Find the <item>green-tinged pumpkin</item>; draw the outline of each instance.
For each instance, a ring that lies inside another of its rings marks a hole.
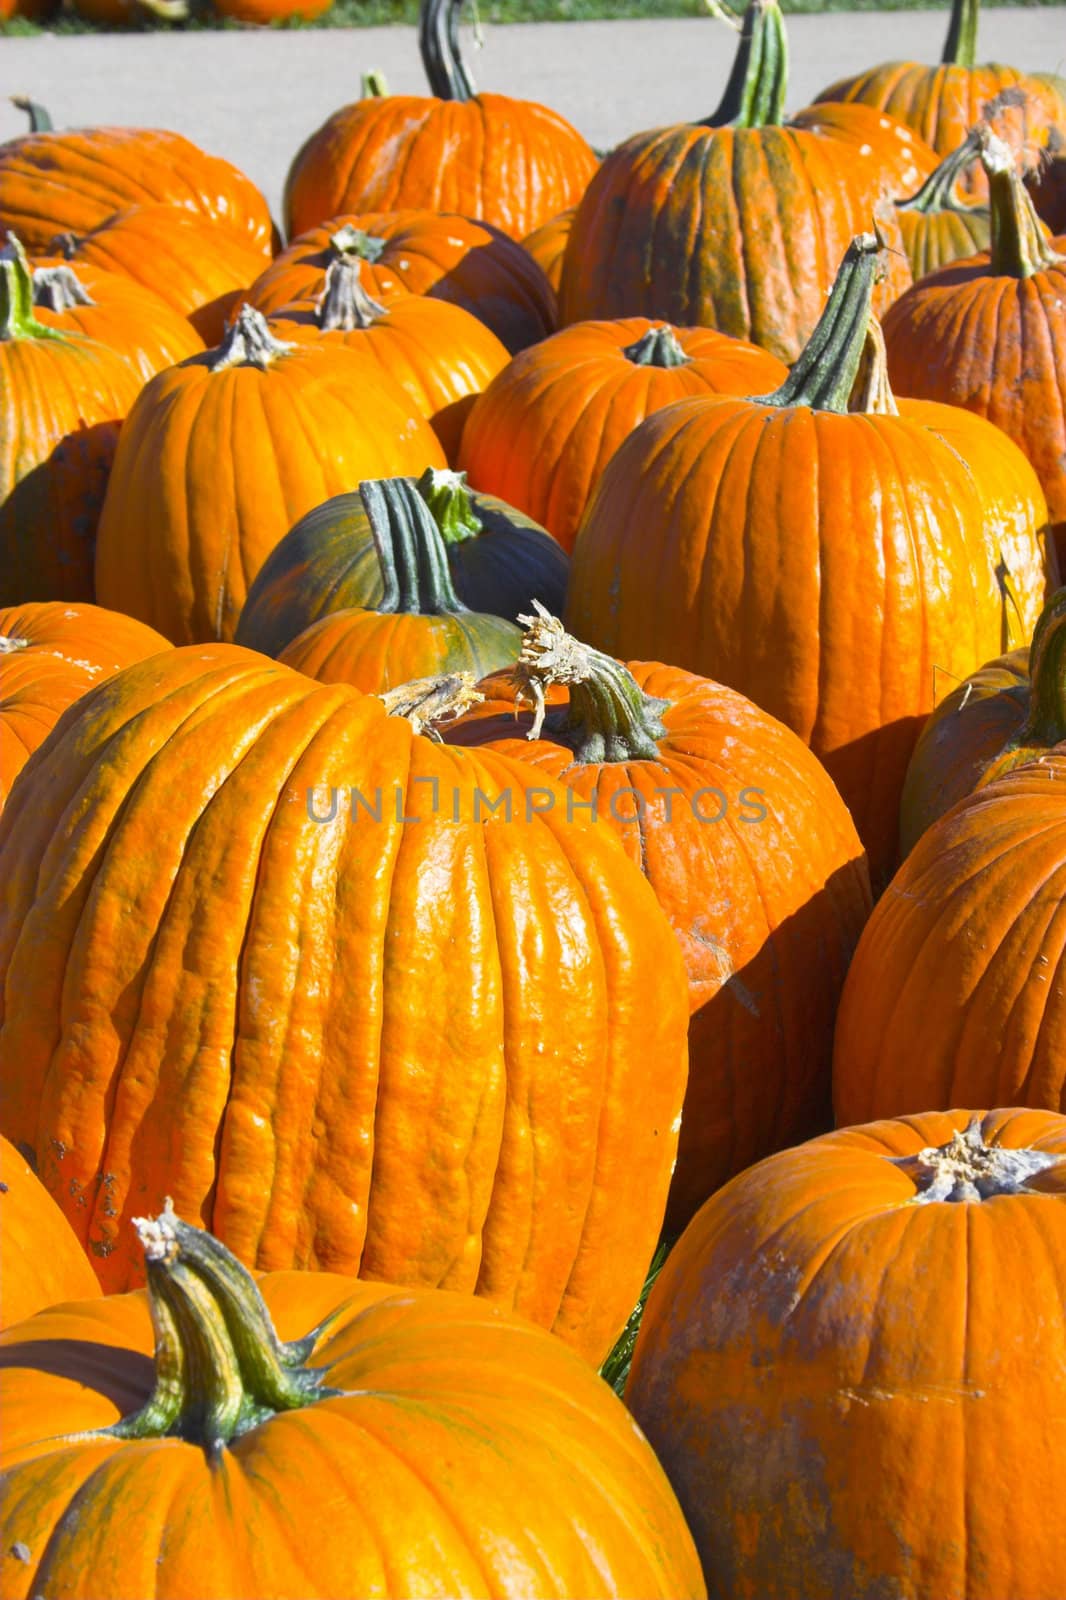
[[[567,811],[567,790],[527,765],[492,753],[445,749],[371,697],[342,685],[323,685],[253,652],[217,643],[177,649],[125,670],[73,706],[30,760],[0,820],[0,1131],[34,1153],[42,1181],[61,1205],[109,1291],[137,1282],[142,1270],[128,1221],[172,1196],[179,1212],[206,1225],[244,1261],[267,1271],[293,1265],[478,1294],[552,1329],[598,1366],[635,1305],[664,1215],[686,1079],[688,998],[681,953],[653,892],[610,831]]]
[[[460,601],[451,582],[447,546],[436,521],[416,485],[404,479],[360,483],[359,493],[377,561],[379,597],[371,604],[332,610],[292,639],[279,653],[279,659],[323,683],[347,683],[367,693],[385,692],[417,679],[467,672],[475,680],[518,658],[522,636],[516,624],[493,614],[473,612]]]
[[[649,1296],[624,1397],[672,1481],[694,1536],[714,1600],[962,1600],[1052,1600],[1061,1587],[1062,1556],[1058,1525],[1066,1482],[1066,1118],[1045,1112],[952,1110],[844,1129],[762,1161],[710,1199],[673,1250]]]
[[[35,1176],[21,1152],[0,1135],[0,1329],[19,1322],[46,1307],[73,1300],[82,1301],[97,1297],[101,1291],[88,1259],[59,1208]],[[5,1412],[5,1433],[9,1418]]]
[[[328,1600],[341,1596],[491,1595],[503,1600],[591,1595],[652,1600],[706,1600],[699,1562],[675,1498],[650,1448],[611,1389],[558,1340],[522,1320],[458,1295],[366,1284],[334,1273],[272,1272],[255,1281],[217,1240],[180,1220],[170,1207],[135,1224],[147,1262],[148,1290],[56,1309],[8,1331],[2,1343],[4,1526],[0,1589],[8,1600],[58,1592],[72,1599],[255,1600],[282,1595]],[[125,1537],[114,1523],[134,1503],[142,1509]]]
[[[362,498],[355,491],[335,496],[300,519],[267,558],[251,586],[236,628],[235,641],[274,657],[301,632],[333,611],[354,606],[375,609],[384,593],[381,564]],[[504,502],[470,489],[463,474],[428,467],[417,481],[417,489],[432,514],[445,545],[450,578],[457,599],[472,612],[488,612],[513,622],[539,598],[550,609],[563,609],[569,566],[565,552],[545,530]]]

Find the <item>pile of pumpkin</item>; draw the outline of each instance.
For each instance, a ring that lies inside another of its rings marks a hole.
[[[706,122],[635,135],[602,160],[551,110],[475,92],[454,44],[458,0],[425,0],[421,41],[433,98],[366,96],[328,119],[292,162],[281,242],[261,195],[235,168],[160,130],[38,128],[0,148],[0,1027],[3,1600],[53,1593],[93,1600],[452,1595],[1052,1600],[1063,1590],[1059,1521],[1066,1491],[1066,385],[1066,85],[973,61],[977,0],[955,0],[944,65],[881,67],[786,119],[785,35],[777,0],[750,0],[724,102]]]
[[[292,22],[310,22],[322,16],[329,10],[334,0],[0,0],[0,32],[4,23],[14,18],[23,18],[45,26],[66,11],[85,22],[110,30],[123,30],[155,23],[180,24],[194,17],[212,17],[251,26],[269,26]]]

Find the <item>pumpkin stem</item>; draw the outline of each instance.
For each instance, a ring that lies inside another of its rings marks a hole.
[[[757,128],[780,125],[784,117],[789,65],[787,32],[778,0],[750,0],[743,22],[737,52],[719,107],[699,125],[713,127]]]
[[[667,734],[661,718],[671,702],[645,695],[625,665],[566,634],[563,624],[535,600],[536,617],[519,616],[526,630],[514,675],[518,687],[517,704],[527,700],[534,705],[534,721],[527,738],[538,739],[547,720],[553,741],[566,745],[580,763],[612,763],[659,758],[658,742]],[[544,687],[562,684],[569,689],[568,705],[548,711]]]
[[[20,637],[0,634],[0,656],[28,648],[30,640]]]
[[[347,257],[372,263],[379,259],[386,247],[387,239],[373,236],[355,227],[351,224],[346,224],[331,235],[329,241],[331,251],[335,257]]]
[[[985,1144],[981,1117],[975,1114],[964,1131],[956,1131],[948,1143],[939,1147],[927,1147],[913,1155],[886,1159],[913,1180],[916,1190],[911,1203],[924,1204],[936,1202],[973,1203],[1004,1195],[1031,1192],[1028,1187],[1030,1178],[1062,1161],[1064,1157],[1030,1148],[1014,1149]]]
[[[77,306],[93,306],[95,302],[72,268],[68,266],[37,267],[32,273],[33,303],[56,313],[66,311]]]
[[[1047,239],[1029,194],[1018,171],[1013,151],[983,123],[978,131],[981,160],[989,182],[990,240],[990,273],[1024,280],[1039,271],[1066,263],[1066,258],[1055,251]]]
[[[11,97],[11,104],[28,116],[30,133],[53,131],[54,125],[47,110],[26,96],[18,95]]]
[[[67,342],[67,335],[38,321],[34,313],[33,279],[23,246],[14,235],[9,234],[7,242],[0,251],[0,341],[27,338]]]
[[[474,510],[465,472],[428,467],[417,481],[417,489],[429,509],[446,544],[455,545],[480,535],[483,530]]]
[[[443,742],[433,724],[451,721],[484,700],[484,696],[476,686],[475,675],[467,670],[439,676],[413,680],[377,695],[384,705],[388,715],[406,718],[416,733],[425,735],[437,742]]]
[[[976,126],[971,129],[962,143],[941,161],[912,197],[894,202],[897,210],[925,214],[937,214],[946,210],[987,210],[987,206],[964,206],[953,192],[960,177],[978,156],[980,147],[980,127]]]
[[[1066,586],[1051,596],[1035,626],[1029,653],[1029,672],[1031,685],[1029,714],[1015,741],[1020,746],[1053,746],[1066,741]]]
[[[623,349],[622,355],[635,364],[667,369],[689,364],[691,360],[680,344],[673,328],[667,324],[650,329],[635,343]]]
[[[323,1386],[320,1374],[306,1366],[316,1335],[288,1344],[279,1341],[260,1291],[244,1266],[210,1233],[180,1221],[169,1198],[158,1217],[133,1219],[147,1263],[147,1283],[155,1336],[156,1383],[151,1396],[142,1408],[93,1436],[133,1440],[177,1437],[202,1446],[214,1457],[234,1439],[271,1416],[338,1393]]]
[[[953,0],[948,29],[941,57],[941,65],[954,65],[971,69],[975,66],[979,10],[979,0]]]
[[[274,337],[263,314],[245,302],[233,320],[227,325],[223,341],[211,354],[207,364],[210,371],[215,372],[231,367],[251,365],[264,372],[273,361],[297,348],[295,344],[283,342]]]
[[[446,547],[436,522],[414,482],[406,478],[361,481],[358,489],[376,548],[383,578],[383,595],[374,610],[388,614],[438,615],[468,611],[456,595],[449,570]]]
[[[419,40],[420,54],[432,94],[442,100],[467,101],[476,96],[476,86],[462,58],[459,37],[459,23],[464,0],[422,0],[420,9]]]
[[[375,300],[363,287],[361,280],[361,262],[357,256],[345,252],[336,255],[327,268],[324,288],[317,305],[317,322],[322,331],[349,331],[368,328],[387,313],[387,308]]]
[[[865,343],[870,314],[871,297],[883,245],[879,234],[856,235],[847,249],[819,321],[785,382],[772,394],[756,397],[761,403],[783,407],[800,405],[845,414]]]
[[[869,317],[858,369],[849,400],[849,412],[871,415],[899,415],[898,407],[889,382],[886,346],[881,323],[872,311]]]
[[[372,68],[363,73],[361,84],[361,98],[387,98],[389,93],[385,75],[380,69]]]

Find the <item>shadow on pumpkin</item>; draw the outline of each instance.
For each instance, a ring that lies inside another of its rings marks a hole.
[[[45,460],[22,477],[0,505],[0,606],[20,605],[33,600],[93,601],[96,532],[121,424],[116,420],[81,427],[63,437]]]

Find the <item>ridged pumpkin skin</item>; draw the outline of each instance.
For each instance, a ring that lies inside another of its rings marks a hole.
[[[88,1259],[58,1207],[36,1177],[19,1151],[0,1135],[0,1330],[45,1308],[67,1301],[83,1301],[97,1297],[101,1291]]]
[[[561,285],[562,266],[566,247],[576,210],[576,206],[568,208],[535,229],[522,240],[523,246],[540,266],[557,295]]]
[[[986,197],[966,197],[958,191],[961,180],[978,159],[978,130],[973,128],[960,145],[946,156],[913,196],[895,201],[895,212],[915,282],[944,266],[985,249],[990,238],[990,219]]]
[[[434,678],[457,672],[470,672],[476,680],[517,659],[521,641],[520,629],[503,619],[479,613],[442,616],[414,615],[385,615],[366,608],[346,608],[330,612],[293,639],[278,654],[278,660],[320,682],[348,684],[366,693],[375,694],[394,689],[415,679]]]
[[[326,1600],[342,1596],[491,1595],[507,1600],[591,1595],[658,1600],[706,1600],[699,1562],[673,1493],[652,1452],[609,1387],[557,1339],[499,1310],[456,1295],[367,1284],[332,1273],[277,1272],[258,1279],[260,1301],[290,1355],[279,1386],[303,1387],[295,1408],[276,1410],[213,1452],[193,1437],[86,1438],[83,1434],[129,1417],[151,1395],[153,1332],[143,1291],[45,1312],[3,1336],[5,1527],[12,1531],[0,1559],[0,1590],[8,1600],[49,1592],[77,1599],[208,1600],[287,1595]],[[114,1510],[134,1497],[147,1508],[129,1542],[115,1537]],[[304,1494],[310,1483],[329,1489],[329,1515],[312,1522]],[[67,1444],[53,1436],[71,1430],[83,1436]]]
[[[747,394],[772,390],[787,376],[787,368],[764,350],[705,328],[674,328],[636,317],[574,324],[515,357],[474,404],[464,430],[458,461],[474,485],[521,509],[550,531],[567,552],[572,549],[579,523],[606,464],[622,442],[647,415],[686,395],[713,393]]]
[[[251,334],[250,354],[242,358],[244,330],[252,325],[243,310],[225,345],[158,375],[143,389],[122,432],[100,524],[96,566],[97,600],[149,623],[177,644],[232,636],[248,587],[267,555],[301,515],[362,478],[420,472],[428,465],[445,466],[443,451],[429,424],[411,413],[404,396],[380,380],[369,362],[348,349],[277,345],[261,321]]]
[[[335,496],[301,518],[268,556],[250,588],[237,625],[235,642],[275,657],[303,631],[332,612],[355,606],[375,608],[384,594],[381,569],[362,499],[356,492]],[[458,491],[469,504],[472,522],[480,531],[469,535],[465,516],[461,527],[452,528],[450,516],[441,517],[450,573],[457,597],[473,612],[490,612],[513,621],[539,599],[551,610],[563,609],[569,566],[563,550],[537,524],[494,497],[462,487]],[[441,474],[446,494],[458,475]]]
[[[54,237],[61,233],[87,234],[117,212],[136,205],[164,202],[200,213],[237,234],[269,258],[274,234],[267,203],[250,179],[228,161],[208,155],[180,134],[156,129],[99,126],[85,129],[31,133],[6,142],[0,152],[0,229],[16,233],[30,252],[47,252]]]
[[[408,95],[369,97],[337,111],[303,144],[287,174],[283,200],[286,231],[290,238],[343,213],[415,209],[453,213],[495,225],[517,241],[580,199],[597,166],[596,156],[585,140],[561,115],[539,104],[496,94],[481,94],[463,102]]]
[[[169,203],[133,207],[109,218],[90,233],[62,240],[63,257],[76,266],[82,263],[123,274],[158,294],[170,308],[187,318],[206,346],[221,342],[227,318],[263,267],[263,253],[256,245],[210,219]]]
[[[821,765],[789,730],[730,689],[661,663],[629,662],[626,671],[652,703],[629,726],[621,714],[611,730],[613,759],[583,759],[582,737],[567,729],[567,690],[548,688],[549,717],[539,738],[530,741],[532,713],[520,711],[515,677],[501,672],[480,685],[485,702],[438,730],[448,743],[489,747],[550,774],[594,806],[598,825],[617,832],[634,864],[644,871],[682,947],[689,986],[689,1079],[666,1227],[676,1234],[711,1191],[755,1159],[831,1125],[830,1072],[834,1018],[846,969],[871,904],[863,849],[842,801]],[[587,688],[581,712],[582,735],[592,734],[606,723]],[[646,756],[635,753],[646,719],[653,728]],[[622,689],[609,698],[617,708]]]
[[[1002,1103],[1066,1110],[1066,933],[1061,912],[1066,883],[1066,753],[1059,749],[1019,767],[964,798],[921,836],[877,905],[859,943],[841,1001],[834,1051],[834,1102],[839,1123],[976,1101],[980,1094]]]
[[[524,763],[441,747],[351,688],[323,685],[235,645],[174,650],[126,670],[70,710],[32,760],[0,820],[0,962],[5,1007],[0,1028],[0,1129],[36,1152],[41,1177],[71,1220],[109,1291],[139,1280],[130,1220],[172,1194],[178,1213],[205,1223],[242,1259],[265,1270],[298,1265],[479,1294],[552,1329],[598,1365],[635,1304],[665,1209],[686,1076],[687,991],[679,948],[651,890],[609,831],[566,813],[565,792]],[[490,810],[509,790],[512,814]]]
[[[0,608],[0,810],[18,772],[70,704],[112,673],[171,646],[163,636],[133,619],[94,605],[53,602],[32,602],[22,606]]]
[[[167,303],[157,291],[124,275],[80,260],[76,267],[60,257],[44,257],[33,261],[34,303],[37,319],[47,326],[79,332],[118,351],[127,360],[143,383],[165,368],[203,350],[206,345],[184,314]]]
[[[297,300],[318,298],[324,288],[327,269],[337,254],[330,241],[340,234],[363,257],[362,286],[373,298],[388,305],[409,292],[457,304],[485,323],[511,353],[544,339],[557,325],[556,295],[541,270],[524,249],[500,230],[460,217],[410,210],[401,212],[340,215],[299,235],[250,286],[245,299],[265,314],[272,315]],[[352,243],[348,229],[358,237]]]
[[[992,1110],[967,1134],[968,1110],[850,1127],[767,1159],[711,1198],[673,1251],[649,1297],[625,1398],[667,1471],[692,1529],[714,1600],[949,1600],[1051,1600],[1061,1586],[1062,1558],[1057,1519],[1066,1494],[1066,1453],[1060,1419],[1066,1406],[1066,1118],[1025,1110]],[[951,1192],[951,1163],[987,1183],[988,1167],[1017,1165],[1029,1178],[1023,1192],[933,1199],[937,1168],[948,1167],[942,1191]],[[969,1153],[979,1137],[995,1149]]]

